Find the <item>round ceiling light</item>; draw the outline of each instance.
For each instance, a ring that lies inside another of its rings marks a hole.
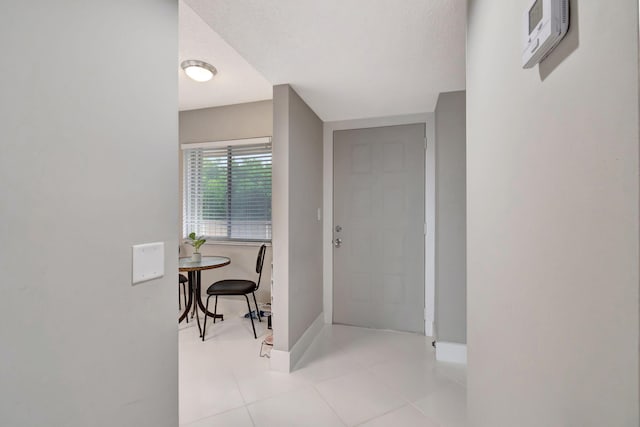
[[[217,69],[213,66],[205,62],[198,60],[186,60],[181,63],[181,67],[184,71],[188,77],[195,81],[200,82],[205,82],[211,80],[212,77],[217,74]]]

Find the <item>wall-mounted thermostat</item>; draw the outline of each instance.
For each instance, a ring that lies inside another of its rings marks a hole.
[[[541,61],[551,52],[567,33],[569,25],[569,0],[535,0],[525,12],[524,17],[523,31],[524,35],[523,68],[532,68]]]

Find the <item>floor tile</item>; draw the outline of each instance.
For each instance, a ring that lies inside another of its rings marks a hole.
[[[466,388],[456,383],[451,383],[435,390],[427,396],[413,403],[415,407],[428,417],[445,427],[467,427],[467,421],[466,394]]]
[[[242,395],[246,403],[250,403],[291,391],[307,386],[308,382],[303,380],[301,377],[284,373],[272,371],[266,371],[261,373],[237,377],[237,381]]]
[[[436,371],[451,379],[466,388],[467,382],[466,369],[466,365],[452,363],[440,362],[436,362],[435,367]]]
[[[257,402],[247,406],[256,427],[343,427],[345,425],[330,407],[311,386],[306,388]]]
[[[419,357],[426,358],[432,358],[434,353],[430,338],[421,335],[389,331],[374,331],[358,337],[358,339],[350,341],[342,350],[343,352],[357,360],[361,365],[368,366],[386,361],[394,361],[410,359]]]
[[[212,376],[191,377],[187,379],[180,378],[179,395],[179,414],[180,422],[184,424],[233,409],[243,406],[245,403],[234,378],[230,374],[225,375],[221,370],[218,375]]]
[[[258,357],[263,337],[270,333],[264,323],[255,322],[259,339],[253,339],[250,322],[238,315],[227,315],[225,322],[208,323],[206,341],[201,341],[195,321],[179,326],[179,373],[180,421],[182,427],[253,426],[338,426],[353,425],[407,427],[418,425],[429,427],[461,427],[466,425],[466,370],[464,366],[436,362],[430,338],[417,335],[337,325],[326,325],[291,374],[270,371],[269,359]]]
[[[383,385],[370,373],[366,371],[361,371],[317,384],[316,387],[322,396],[336,412],[347,425],[352,426],[385,413],[406,404],[405,400],[399,395]]]
[[[191,336],[191,341],[180,341],[179,364],[179,416],[181,424],[185,424],[239,407],[245,404],[236,381],[230,369],[225,363],[224,353],[221,348],[213,343],[201,342],[198,337],[197,327],[195,330],[181,330],[180,335]]]
[[[182,424],[181,427],[253,427],[253,423],[247,409],[244,407],[239,408],[210,417],[188,424]]]
[[[353,358],[341,351],[327,346],[321,341],[316,340],[312,344],[303,357],[294,369],[294,374],[315,383],[347,374],[363,369],[363,367]]]
[[[369,339],[371,337],[375,337],[379,331],[369,329],[343,325],[326,325],[323,329],[318,338],[320,341],[338,348],[345,348],[351,346],[355,343]]]
[[[378,364],[368,368],[376,377],[380,382],[394,390],[410,402],[424,397],[438,388],[453,382],[445,376],[439,373],[435,368],[435,360],[420,358],[418,359],[391,361]]]
[[[410,405],[407,405],[400,408],[361,424],[358,426],[365,427],[445,427],[428,418],[422,413],[414,407]]]

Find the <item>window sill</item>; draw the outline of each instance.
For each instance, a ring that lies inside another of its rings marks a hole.
[[[264,244],[268,247],[271,247],[271,242],[249,241],[228,241],[220,240],[222,241],[212,240],[213,241],[208,241],[203,244],[206,246],[215,246],[219,245],[224,246],[243,246],[258,247]]]

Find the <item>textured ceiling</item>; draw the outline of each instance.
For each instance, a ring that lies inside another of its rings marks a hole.
[[[196,59],[203,60],[217,67],[218,73],[211,81],[203,83],[195,82],[186,76],[183,71],[179,69],[179,109],[184,110],[242,103],[272,98],[272,85],[245,60],[236,50],[231,47],[184,2],[180,0],[179,7],[179,63],[188,59]]]
[[[465,89],[465,0],[187,0],[188,4],[219,34],[272,84],[290,83],[324,121],[386,116],[434,111],[438,93]]]

